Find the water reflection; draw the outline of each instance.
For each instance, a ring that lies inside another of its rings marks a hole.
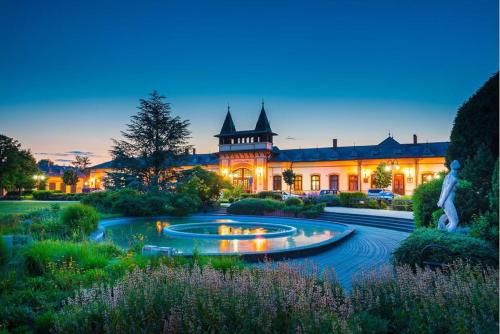
[[[159,235],[161,235],[163,231],[164,228],[170,226],[170,223],[166,222],[158,221],[156,223],[156,229]]]
[[[269,250],[269,240],[264,238],[257,237],[257,238],[249,240],[219,240],[219,252],[225,252],[223,253],[232,252],[260,252],[264,251]]]
[[[247,235],[251,234],[258,235],[267,233],[267,229],[259,227],[257,228],[251,228],[233,227],[226,225],[220,225],[218,228],[218,234],[221,235]]]

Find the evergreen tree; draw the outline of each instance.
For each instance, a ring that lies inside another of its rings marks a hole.
[[[141,99],[138,113],[132,116],[126,130],[121,132],[124,139],[120,140],[113,139],[114,145],[111,151],[115,173],[110,173],[107,181],[108,185],[112,184],[116,187],[125,186],[140,187],[165,188],[169,187],[169,183],[177,176],[177,167],[181,166],[186,154],[190,147],[187,142],[191,133],[188,129],[189,121],[172,116],[170,103],[164,101],[165,97],[160,95],[157,91],[153,91],[148,99]]]
[[[465,103],[461,106],[457,113],[450,138],[450,143],[447,154],[447,164],[454,160],[459,160],[463,167],[460,172],[460,176],[472,182],[473,186],[480,193],[482,197],[486,197],[491,187],[491,182],[490,178],[494,168],[494,162],[498,159],[499,117],[499,76],[497,72]]]
[[[392,181],[392,171],[387,169],[387,164],[385,163],[380,163],[377,167],[375,173],[375,186],[378,188],[384,189],[390,186],[390,185]]]

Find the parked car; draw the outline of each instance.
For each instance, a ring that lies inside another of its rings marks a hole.
[[[393,193],[390,191],[382,189],[369,189],[368,192],[368,198],[370,198],[378,200],[392,201],[394,198],[394,193]]]
[[[322,189],[324,190],[320,190],[319,194],[320,196],[323,195],[334,195],[338,194],[338,190],[334,189]]]

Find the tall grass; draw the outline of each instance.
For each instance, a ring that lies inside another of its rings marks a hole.
[[[114,285],[103,285],[81,290],[72,298],[68,299],[57,317],[56,328],[58,332],[85,333],[89,332],[116,333],[278,333],[384,333],[388,331],[404,333],[485,333],[498,331],[498,269],[474,267],[464,263],[458,263],[446,272],[419,269],[415,271],[408,267],[400,267],[363,274],[355,280],[352,293],[348,295],[341,290],[331,272],[320,275],[315,267],[281,264],[225,272],[209,267],[180,267],[174,268],[162,265],[155,269],[135,270]]]

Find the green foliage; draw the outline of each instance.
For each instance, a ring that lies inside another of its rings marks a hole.
[[[291,192],[291,188],[294,183],[296,176],[292,169],[290,167],[282,172],[283,179],[284,181],[289,187],[290,192]]]
[[[65,169],[62,178],[64,184],[69,185],[76,185],[78,181],[78,176],[76,171],[72,169]]]
[[[473,183],[473,185],[480,193],[485,194],[489,191],[491,187],[481,181],[488,177],[492,174],[494,167],[494,161],[498,159],[499,145],[498,147],[499,129],[499,78],[497,72],[465,103],[459,109],[456,116],[450,138],[450,144],[447,153],[447,164],[457,159],[463,165],[462,176]]]
[[[29,150],[23,150],[18,141],[0,134],[0,189],[15,190],[19,191],[20,195],[24,189],[31,189],[34,187],[35,183],[33,176],[38,173],[38,168],[35,159]]]
[[[440,195],[443,182],[443,177],[442,177],[420,185],[415,189],[413,199],[413,209],[415,222],[417,227],[430,227],[433,221],[432,214],[438,209],[437,204]],[[477,214],[479,211],[480,202],[478,198],[478,193],[474,191],[473,187],[471,183],[463,180],[460,180],[457,187],[454,203],[458,213],[460,225],[468,225],[472,222],[473,216]]]
[[[401,211],[413,211],[413,201],[412,199],[398,198],[394,198],[391,204],[391,208],[392,210]]]
[[[308,196],[304,198],[304,203],[307,204],[316,204],[323,203],[327,206],[337,206],[340,204],[340,200],[338,195],[334,195],[329,194],[325,195],[313,196]]]
[[[0,234],[0,266],[1,266],[7,262],[8,258],[8,250],[5,242],[2,236]]]
[[[343,206],[349,207],[354,205],[357,199],[358,200],[363,200],[367,198],[367,194],[362,192],[341,192],[339,196],[340,205]]]
[[[63,209],[61,215],[61,219],[62,223],[68,225],[71,229],[76,230],[81,230],[85,235],[93,231],[97,228],[97,224],[99,220],[99,216],[96,210],[89,206],[81,204],[73,204]]]
[[[272,199],[280,201],[282,201],[282,195],[279,193],[271,191],[262,191],[256,194],[257,199],[258,198],[265,199]]]
[[[271,212],[285,208],[283,202],[278,201],[269,199],[243,199],[233,203],[227,208],[227,212],[232,214],[251,215],[262,215],[267,212]]]
[[[474,219],[472,224],[471,235],[477,237],[481,238],[490,242],[498,248],[499,238],[499,165],[498,159],[495,168],[493,172],[491,184],[492,184],[492,188],[488,196],[489,198],[489,211]]]
[[[397,264],[420,265],[420,259],[423,248],[428,245],[434,244],[446,247],[454,254],[454,258],[459,258],[494,266],[498,266],[498,256],[496,251],[488,243],[483,240],[465,235],[438,230],[434,228],[421,228],[412,233],[408,238],[403,241],[393,254],[393,261]],[[451,260],[442,252],[434,252],[426,259],[437,261],[442,261]]]
[[[288,206],[299,206],[303,205],[303,203],[301,199],[296,197],[290,197],[285,201],[285,205]]]
[[[325,204],[323,203],[319,203],[313,205],[305,206],[303,212],[302,210],[302,215],[306,218],[316,218],[320,216],[324,211]]]
[[[213,206],[219,199],[223,189],[227,188],[231,188],[231,184],[216,173],[204,169],[200,166],[197,166],[189,170],[183,171],[180,176],[177,185],[177,192],[186,193],[193,196],[197,196],[199,199],[203,208],[207,208]]]
[[[108,183],[116,188],[123,187],[130,187],[142,189],[170,189],[171,183],[178,175],[176,168],[183,165],[186,153],[189,149],[188,141],[190,133],[188,129],[189,121],[172,116],[170,103],[164,101],[165,97],[160,95],[157,91],[153,91],[147,99],[141,99],[138,113],[132,116],[126,130],[122,132],[124,140],[115,140],[111,152],[115,168],[113,173],[108,173]]]
[[[387,164],[385,163],[380,163],[377,167],[375,173],[375,186],[378,188],[384,189],[390,186],[392,182],[392,173],[391,169],[387,170]]]
[[[201,203],[200,199],[196,196],[193,196],[188,193],[178,193],[176,194],[172,194],[170,197],[169,203],[166,207],[167,213],[176,216],[184,216],[196,212],[200,209]]]
[[[51,191],[53,190],[38,190],[32,192],[33,199],[37,200],[56,201],[79,201],[88,195],[84,193],[63,193],[58,190]]]
[[[227,199],[228,200],[232,198],[233,200],[238,199],[244,194],[244,190],[242,185],[238,184],[236,185],[231,186],[233,187],[228,187],[224,189],[223,188],[222,194],[223,192],[223,199]]]

